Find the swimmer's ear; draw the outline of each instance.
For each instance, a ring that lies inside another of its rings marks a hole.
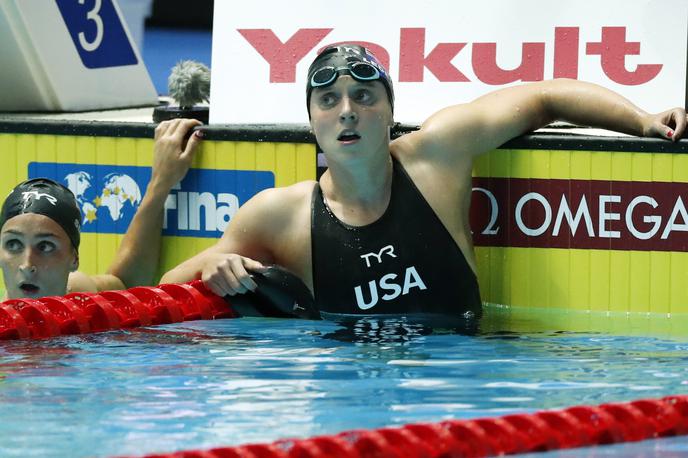
[[[70,271],[73,272],[77,271],[79,267],[79,255],[77,251],[75,249],[74,251],[74,256],[72,261],[72,265],[70,267]]]

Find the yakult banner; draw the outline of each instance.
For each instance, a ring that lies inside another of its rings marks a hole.
[[[283,2],[259,0],[242,4],[240,9],[230,1],[215,1],[210,119],[212,123],[303,123],[308,121],[305,105],[305,79],[308,66],[319,50],[326,45],[343,41],[360,43],[370,48],[389,69],[394,80],[397,100],[395,118],[402,122],[420,122],[439,109],[452,104],[466,102],[495,89],[524,82],[563,77],[595,82],[621,93],[648,111],[658,111],[685,103],[688,29],[688,0],[586,0],[563,2],[545,2],[541,0],[506,0],[460,1],[351,0],[341,3],[301,0]]]

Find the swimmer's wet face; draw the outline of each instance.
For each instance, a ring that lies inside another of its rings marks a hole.
[[[69,237],[62,227],[49,217],[33,213],[26,213],[14,217],[6,221],[0,233],[0,266],[3,272],[7,298],[33,298],[66,294],[69,274],[78,268],[78,254]]]
[[[66,293],[69,273],[78,269],[78,248],[80,241],[80,227],[81,215],[75,196],[64,186],[49,179],[35,178],[21,183],[14,188],[5,200],[0,211],[0,265],[2,269],[8,298],[31,297],[40,297],[48,295],[62,295]]]
[[[349,157],[359,157],[361,153],[380,150],[388,151],[390,127],[393,123],[393,113],[394,97],[391,79],[382,65],[366,48],[351,44],[329,46],[319,54],[309,68],[307,88],[307,105],[312,128],[318,143],[325,153],[329,155],[338,151],[343,152]]]
[[[347,75],[338,77],[335,83],[328,86],[315,88],[311,97],[311,125],[319,145],[327,153],[343,152],[350,154],[388,148],[389,140],[389,128],[393,123],[391,110],[384,87],[379,81],[361,82]]]

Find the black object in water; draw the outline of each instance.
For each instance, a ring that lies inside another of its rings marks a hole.
[[[310,291],[300,278],[282,267],[276,266],[269,266],[265,272],[252,274],[253,280],[257,283],[258,287],[255,292],[251,292],[225,297],[237,313],[242,316],[249,316],[310,319],[320,320],[320,314],[315,305],[314,299]]]

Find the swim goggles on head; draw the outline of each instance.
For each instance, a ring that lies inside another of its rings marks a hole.
[[[341,67],[329,66],[323,67],[314,72],[310,80],[310,85],[312,88],[328,86],[334,83],[340,74],[350,74],[355,80],[363,82],[377,80],[381,78],[380,70],[375,66],[366,62],[353,62]]]

